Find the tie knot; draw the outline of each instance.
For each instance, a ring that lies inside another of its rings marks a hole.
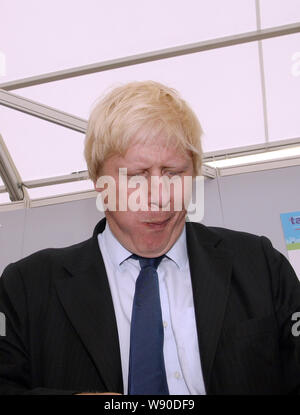
[[[140,256],[132,253],[131,258],[138,260],[139,260],[140,265],[141,269],[143,269],[147,267],[151,267],[157,269],[157,268],[164,256],[165,255],[159,256],[161,257],[149,258],[142,257]]]

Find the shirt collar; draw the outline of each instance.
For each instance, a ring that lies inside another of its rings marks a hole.
[[[128,251],[117,239],[113,234],[108,224],[108,221],[106,221],[106,225],[104,230],[102,233],[103,241],[111,261],[115,267],[118,267],[125,260],[132,255],[132,252]]]
[[[112,262],[115,267],[117,267],[132,255],[132,252],[128,251],[117,239],[113,234],[106,220],[106,225],[104,231],[97,236],[102,235],[104,244]],[[170,259],[177,265],[179,269],[184,269],[186,266],[188,261],[188,257],[186,239],[186,227],[185,225],[178,239],[171,248],[165,255]]]
[[[169,258],[176,263],[176,264],[181,270],[185,268],[187,264],[188,260],[187,246],[186,239],[186,227],[184,224],[184,227],[179,237],[171,248],[165,255]]]

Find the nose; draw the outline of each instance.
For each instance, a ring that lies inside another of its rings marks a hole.
[[[150,176],[150,183],[148,183],[148,190],[149,188],[148,197],[148,202],[150,210],[170,210],[170,202],[171,198],[170,191],[169,177],[161,175],[159,176]]]

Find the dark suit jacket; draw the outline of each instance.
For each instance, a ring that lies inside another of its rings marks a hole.
[[[123,392],[120,354],[116,321],[105,268],[98,244],[97,234],[105,228],[105,219],[96,225],[92,238],[68,247],[44,249],[7,266],[0,280],[0,311],[6,315],[6,337],[0,337],[0,394],[28,393],[39,394],[65,394],[88,391],[103,391]],[[291,334],[291,315],[300,309],[300,284],[287,259],[274,248],[266,237],[193,223],[186,223],[187,239],[200,353],[205,386],[208,394],[258,394],[295,393],[300,391],[300,338]]]

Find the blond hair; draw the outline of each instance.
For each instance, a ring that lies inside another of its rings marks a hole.
[[[150,140],[163,131],[168,142],[184,151],[189,151],[193,159],[194,175],[200,174],[202,163],[202,149],[201,142],[202,128],[196,115],[185,101],[181,98],[176,90],[154,81],[146,81],[142,82],[132,82],[115,88],[97,102],[90,116],[84,146],[84,154],[87,164],[90,179],[95,183],[100,175],[102,165],[105,160],[115,154],[125,155],[134,137],[140,142]]]

